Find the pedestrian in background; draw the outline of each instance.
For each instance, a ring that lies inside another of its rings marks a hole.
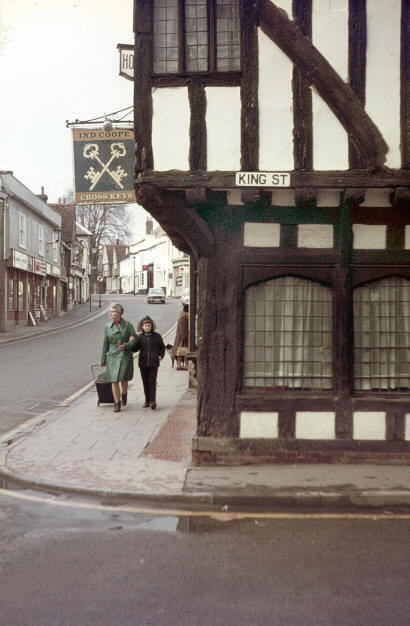
[[[149,316],[145,316],[139,323],[137,328],[138,334],[133,344],[132,350],[139,353],[138,363],[140,370],[144,389],[145,399],[144,408],[150,406],[153,410],[157,408],[156,399],[156,388],[158,368],[165,353],[165,346],[161,335],[155,331],[156,327],[155,323]]]
[[[177,370],[184,370],[188,369],[187,365],[188,343],[188,333],[189,317],[188,312],[189,308],[187,304],[184,304],[178,319],[175,338],[172,352],[172,356],[176,357],[177,361]]]
[[[105,325],[104,332],[104,338],[101,357],[101,366],[106,366],[107,380],[112,383],[112,391],[115,405],[114,412],[120,412],[121,408],[121,401],[124,407],[127,403],[128,381],[133,378],[133,356],[131,348],[135,339],[135,331],[131,323],[126,321],[122,317],[124,310],[121,304],[113,303],[110,308],[109,315],[112,320]],[[120,393],[120,383],[121,385],[121,396]]]

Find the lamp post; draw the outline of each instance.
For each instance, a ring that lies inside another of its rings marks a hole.
[[[89,265],[90,269],[89,276],[89,295],[90,313],[92,310],[92,300],[91,296],[92,286],[91,281],[92,273],[92,269],[93,267],[91,261],[91,257]],[[94,255],[96,254],[97,248],[93,246],[94,247],[90,247],[90,252]]]

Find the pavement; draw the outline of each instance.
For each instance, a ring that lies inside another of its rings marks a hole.
[[[288,508],[292,507],[341,508],[406,507],[410,505],[410,467],[406,465],[372,464],[286,464],[227,466],[193,466],[191,458],[191,447],[196,425],[196,392],[188,387],[188,372],[172,368],[170,355],[166,354],[159,370],[157,397],[158,409],[142,408],[144,397],[138,367],[129,387],[127,406],[115,414],[111,404],[97,404],[98,394],[94,381],[65,401],[63,409],[38,416],[0,438],[0,476],[5,487],[16,484],[36,490],[148,501],[194,507],[221,507]],[[102,312],[98,305],[86,303],[56,320],[41,323],[40,327],[23,328],[0,334],[0,344],[27,340],[34,336],[80,323]],[[164,336],[165,342],[172,343],[175,329]]]

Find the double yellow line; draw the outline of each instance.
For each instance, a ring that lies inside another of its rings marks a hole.
[[[297,519],[303,520],[310,519],[325,520],[410,520],[410,513],[396,512],[337,512],[333,513],[319,512],[277,512],[237,511],[193,510],[181,508],[161,508],[133,505],[106,505],[94,503],[76,502],[61,500],[56,496],[31,495],[0,488],[0,496],[3,496],[37,504],[46,504],[59,507],[122,513],[128,513],[160,516],[208,518],[221,522],[229,522],[237,520],[254,519],[270,519],[274,520]]]

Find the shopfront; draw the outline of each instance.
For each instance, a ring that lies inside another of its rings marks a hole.
[[[58,288],[60,267],[48,264],[43,261],[13,249],[11,253],[10,262],[7,272],[7,329],[20,325],[24,326],[48,318],[59,316],[59,286]]]

